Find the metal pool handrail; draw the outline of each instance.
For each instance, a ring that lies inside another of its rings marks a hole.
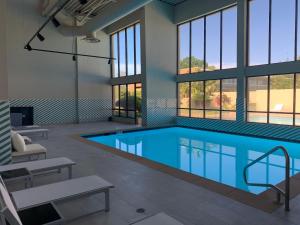
[[[290,158],[286,148],[282,146],[276,146],[268,152],[258,158],[249,164],[245,167],[243,172],[244,180],[247,185],[252,186],[268,187],[274,189],[277,193],[277,202],[280,203],[280,199],[282,194],[285,198],[285,211],[289,211],[290,210],[289,206],[290,192]],[[248,182],[247,175],[247,169],[261,160],[266,157],[278,150],[280,150],[284,153],[285,159],[285,190],[283,190],[274,185],[270,184],[258,183],[254,183]]]

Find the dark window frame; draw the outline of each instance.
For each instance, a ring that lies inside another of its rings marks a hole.
[[[296,94],[297,90],[296,87],[297,75],[300,76],[300,74],[298,73],[277,73],[275,74],[264,75],[248,76],[246,79],[246,104],[245,108],[246,116],[245,114],[246,121],[247,123],[260,124],[268,124],[281,126],[298,127],[300,126],[296,124],[296,116],[299,116],[300,114],[296,112],[296,101],[297,103]],[[280,75],[293,75],[293,112],[272,112],[270,109],[270,78],[273,76],[278,76]],[[249,106],[249,99],[250,101],[249,94],[249,78],[254,78],[257,77],[267,77],[267,111],[260,111],[248,110]],[[293,115],[293,123],[292,125],[286,124],[282,124],[270,123],[270,115],[274,114],[291,115]],[[250,121],[249,122],[248,113],[263,113],[267,114],[267,122],[258,122]]]
[[[205,80],[187,81],[177,82],[176,88],[177,86],[177,117],[189,118],[198,119],[208,119],[217,120],[232,121],[236,121],[237,119],[237,97],[236,100],[236,109],[234,110],[226,110],[222,108],[223,89],[222,91],[223,80],[228,80],[235,79],[237,82],[237,77],[231,77],[233,78],[213,79]],[[205,95],[206,86],[206,82],[209,81],[220,81],[220,108],[218,109],[207,109],[206,107],[205,101],[206,93]],[[193,82],[203,82],[203,108],[192,108],[191,105],[191,83]],[[189,85],[189,107],[187,108],[183,108],[179,107],[179,100],[180,102],[179,93],[179,84],[182,83],[188,83]],[[222,115],[223,112],[232,112],[236,113],[236,117],[234,120],[226,119],[223,118]],[[206,111],[212,111],[219,112],[219,118],[207,118],[206,115]],[[203,113],[203,117],[192,117],[191,111],[202,111]],[[188,116],[183,116],[179,115],[179,110],[186,110],[190,111]],[[236,90],[236,96],[237,94],[237,88]]]
[[[180,75],[194,74],[206,72],[209,72],[206,67],[206,52],[207,48],[206,44],[207,34],[206,30],[207,28],[207,17],[211,15],[213,15],[220,12],[220,59],[219,64],[220,62],[220,68],[219,68],[213,71],[218,71],[237,68],[237,61],[235,67],[223,69],[222,60],[223,37],[223,11],[236,7],[237,7],[237,4],[233,4],[222,9],[193,19],[179,24],[177,26],[177,75],[182,76]],[[199,72],[192,72],[191,69],[192,46],[192,22],[199,19],[203,19],[204,25],[204,54],[203,52],[204,59],[204,63],[203,70]],[[180,45],[179,47],[180,40],[179,42],[180,36],[179,27],[185,24],[189,24],[189,36],[190,34],[189,41],[189,73],[182,73],[184,74],[179,73],[180,55]],[[236,21],[236,29],[238,25],[238,18]],[[236,53],[236,61],[237,59],[237,51]]]
[[[248,67],[252,67],[265,65],[278,64],[282,63],[299,61],[300,59],[298,60],[297,61],[297,56],[300,52],[298,52],[298,45],[300,45],[297,40],[298,36],[298,21],[299,13],[298,8],[299,0],[295,0],[295,28],[294,49],[294,59],[290,61],[280,62],[271,63],[271,58],[272,54],[271,49],[271,43],[272,39],[271,35],[272,31],[271,26],[272,28],[272,0],[269,0],[269,7],[268,18],[269,22],[268,27],[268,60],[267,58],[268,63],[257,64],[253,65],[250,64],[250,55],[249,57],[250,49],[250,25],[249,27],[250,21],[250,2],[254,0],[247,0],[247,20],[246,25],[247,23],[246,34],[246,44],[247,48],[246,59],[246,66]]]
[[[133,119],[137,120],[137,99],[136,90],[140,88],[141,90],[142,86],[137,88],[137,84],[142,84],[139,82],[134,83],[122,84],[112,85],[112,115],[116,117],[127,118]],[[128,104],[128,85],[134,85],[134,109],[129,109]],[[121,87],[123,85],[127,86],[126,87],[126,105],[125,109],[121,109]],[[118,87],[118,102],[119,100],[118,108],[115,108],[115,104],[114,99],[115,101],[114,94],[114,88],[117,87]],[[129,112],[134,112],[134,116],[133,117],[129,116]],[[125,115],[127,116],[123,116],[122,117],[121,112],[125,112]],[[118,112],[116,116],[115,112]]]
[[[118,72],[117,76],[114,76],[114,70],[113,68],[114,64],[112,61],[110,66],[111,70],[111,78],[129,77],[139,75],[141,75],[141,73],[138,73],[137,75],[137,69],[136,71],[137,65],[137,58],[136,60],[137,55],[137,51],[136,36],[137,32],[136,31],[136,25],[140,24],[139,25],[141,26],[140,22],[137,22],[130,25],[111,34],[110,35],[110,51],[111,57],[115,56],[113,54],[114,51],[113,46],[113,36],[116,35],[117,35],[118,43],[118,50],[117,48],[118,54],[118,63],[117,68],[118,66]],[[130,28],[132,28],[134,37],[133,36],[134,55],[134,74],[130,75],[128,75],[128,55],[127,30]],[[124,31],[125,33],[125,64],[126,64],[125,68],[126,72],[125,76],[120,76],[120,42],[119,33],[121,32]],[[141,32],[140,34],[140,40],[141,38]],[[139,46],[140,48],[142,47],[140,46]]]

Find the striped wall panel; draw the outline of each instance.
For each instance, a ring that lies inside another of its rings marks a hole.
[[[76,108],[74,99],[11,99],[10,101],[11,107],[34,107],[34,124],[45,125],[53,124],[76,123]]]
[[[147,112],[146,116],[144,112],[143,117],[144,120],[145,118],[147,122],[147,126],[151,127],[156,126],[160,126],[166,124],[174,124],[176,116],[176,99],[170,99],[159,98],[155,99],[147,99]]]
[[[41,125],[64,124],[75,123],[77,122],[76,101],[75,99],[11,99],[10,101],[12,107],[23,107],[30,106],[34,107],[34,123]],[[90,122],[106,120],[111,116],[111,100],[91,99],[79,99],[78,103],[79,111],[79,122]]]
[[[11,138],[10,129],[11,131],[10,122],[10,113],[9,102],[7,101],[1,101],[0,99],[0,165],[2,165],[7,164],[11,162]]]
[[[264,137],[269,138],[273,138],[284,139],[292,141],[300,141],[300,128],[295,127],[278,125],[266,124],[248,123],[244,122],[228,121],[217,120],[203,119],[195,119],[191,118],[177,117],[176,121],[177,125],[206,129],[218,131],[229,132],[246,135],[252,135]]]
[[[94,99],[79,99],[79,118],[80,122],[90,122],[103,121],[107,121],[110,116],[112,116],[111,101],[112,100]]]

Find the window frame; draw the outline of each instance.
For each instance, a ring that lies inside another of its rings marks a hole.
[[[223,80],[228,80],[233,79],[237,80],[237,77],[229,77],[231,78],[213,79],[201,80],[177,82],[177,103],[176,107],[177,111],[177,117],[187,118],[200,119],[220,120],[227,121],[233,121],[233,122],[237,121],[237,98],[236,99],[236,109],[234,110],[227,110],[223,109],[222,104],[223,106],[222,102],[223,96],[222,98],[223,88]],[[220,105],[219,109],[207,109],[206,106],[205,101],[206,93],[205,95],[206,89],[206,82],[208,81],[220,81],[220,88],[219,92],[220,96]],[[203,108],[192,108],[191,105],[191,83],[193,82],[203,82]],[[178,102],[179,104],[179,84],[182,83],[189,83],[189,108],[180,108]],[[225,119],[221,116],[223,112],[235,112],[236,114],[236,118],[233,120]],[[206,111],[215,111],[219,112],[219,118],[207,118],[206,115]],[[203,117],[192,117],[191,111],[203,111]],[[189,116],[183,116],[179,115],[179,110],[188,110],[189,112]],[[237,85],[236,87],[236,96],[237,94]]]
[[[196,74],[206,72],[212,72],[209,70],[207,70],[206,65],[206,57],[207,45],[206,41],[207,37],[207,17],[215,14],[220,13],[220,45],[219,57],[220,59],[219,64],[220,62],[220,68],[219,68],[213,71],[220,71],[230,69],[236,69],[237,67],[237,61],[235,67],[223,69],[223,62],[222,58],[223,54],[222,55],[223,47],[223,11],[224,11],[231,8],[237,7],[236,3],[225,7],[219,10],[203,15],[187,21],[177,24],[177,51],[176,49],[177,55],[177,69],[176,74],[179,76],[192,74]],[[204,35],[203,33],[204,39],[204,46],[203,51],[204,49],[203,57],[204,63],[203,70],[199,72],[192,72],[191,70],[192,44],[192,22],[199,19],[203,19],[204,25]],[[190,72],[181,74],[179,73],[180,51],[179,41],[180,37],[179,27],[185,24],[189,24],[189,71]],[[238,49],[237,42],[236,45],[236,61],[237,59]],[[236,30],[238,27],[238,18],[236,21]],[[238,39],[238,32],[236,32],[237,34],[237,41]]]
[[[112,116],[116,117],[127,118],[136,120],[138,118],[137,115],[137,96],[136,91],[138,88],[142,88],[142,86],[138,87],[138,84],[142,84],[140,82],[136,82],[134,83],[120,84],[112,85]],[[128,86],[130,85],[134,85],[134,109],[129,109],[128,100]],[[123,85],[127,86],[126,87],[126,105],[125,109],[121,109],[121,94],[120,87]],[[118,87],[118,99],[119,101],[118,108],[115,108],[115,104],[114,99],[115,101],[114,94],[114,88],[117,87]],[[134,112],[134,117],[129,116],[129,112]],[[122,116],[120,111],[124,111],[126,115],[127,116]],[[118,114],[116,115],[115,116],[115,112],[118,111]]]
[[[139,25],[140,27],[140,41],[141,39],[141,23],[138,21],[117,31],[110,34],[110,53],[111,57],[114,57],[113,40],[113,36],[117,34],[118,46],[118,50],[117,48],[118,54],[118,63],[117,68],[118,66],[118,72],[117,76],[114,76],[114,71],[113,66],[114,68],[114,62],[110,62],[110,69],[111,77],[112,79],[116,78],[125,77],[129,77],[139,75],[143,72],[141,70],[141,73],[137,73],[137,47],[136,37],[137,33],[136,30],[136,26]],[[134,73],[130,75],[128,73],[128,55],[127,30],[129,29],[132,28],[133,30],[133,43],[134,51],[133,55],[134,59],[134,66],[133,64],[134,69]],[[125,67],[126,73],[125,71],[125,76],[119,76],[121,75],[120,66],[120,40],[119,36],[122,31],[126,32],[125,33]],[[141,46],[139,46],[140,50],[141,53]],[[141,63],[141,58],[140,61]]]
[[[296,90],[297,79],[297,75],[300,76],[299,73],[277,73],[275,74],[262,75],[248,76],[246,78],[246,90],[245,88],[246,94],[245,115],[245,119],[246,123],[255,124],[267,124],[280,126],[299,127],[300,125],[296,125],[296,116],[300,116],[300,113],[296,113],[296,103],[297,101],[296,96],[297,88]],[[270,109],[270,80],[271,76],[279,76],[281,75],[293,75],[293,112],[272,112]],[[249,78],[262,77],[264,76],[267,77],[268,84],[267,85],[267,111],[258,111],[248,110],[249,102]],[[286,124],[282,124],[270,123],[270,115],[274,114],[292,115],[293,117],[293,123],[292,125]],[[249,118],[248,113],[262,113],[267,114],[267,122],[259,122],[249,121]]]
[[[249,56],[250,50],[250,2],[254,0],[247,0],[247,6],[246,37],[246,67],[253,67],[266,65],[281,64],[279,63],[295,62],[300,61],[300,57],[298,61],[297,56],[299,54],[298,49],[299,51],[300,51],[300,46],[299,46],[299,50],[298,47],[299,43],[298,42],[298,20],[300,11],[298,9],[299,4],[299,0],[295,0],[295,24],[294,51],[294,59],[290,61],[279,62],[271,63],[272,51],[271,53],[272,29],[271,31],[272,25],[272,0],[268,0],[269,2],[269,11],[267,16],[269,21],[268,28],[268,47],[267,45],[268,50],[267,54],[268,56],[267,63],[260,64],[250,65],[250,54]]]

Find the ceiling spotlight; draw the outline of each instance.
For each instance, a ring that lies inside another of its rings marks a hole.
[[[25,47],[25,49],[29,50],[27,51],[32,51],[32,48],[28,43]]]
[[[45,37],[39,33],[38,32],[37,37],[42,43],[45,39]]]
[[[111,59],[109,59],[108,62],[108,64],[111,64]]]
[[[59,27],[61,25],[59,21],[54,17],[53,16],[52,22],[55,27]]]
[[[85,5],[88,1],[89,0],[79,0],[79,1],[81,5]]]

